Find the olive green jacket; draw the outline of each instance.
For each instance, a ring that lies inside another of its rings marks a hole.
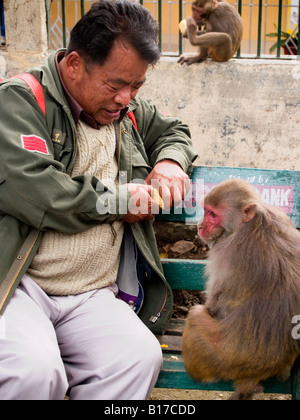
[[[0,86],[0,101],[1,105],[0,120],[0,308],[2,313],[19,282],[36,254],[43,231],[53,230],[71,234],[80,232],[101,223],[110,223],[123,217],[129,197],[126,185],[121,185],[113,191],[100,183],[98,179],[91,175],[70,176],[77,151],[77,138],[76,127],[55,66],[55,54],[53,52],[39,69],[29,70],[43,85],[46,107],[46,116],[42,113],[30,88],[23,81],[16,79],[5,80]],[[192,162],[197,156],[192,149],[188,127],[177,119],[163,116],[155,107],[140,99],[136,98],[130,102],[129,110],[133,111],[137,122],[138,130],[134,128],[131,120],[127,115],[116,126],[118,145],[118,160],[122,183],[136,179],[144,179],[159,160],[171,159],[179,163],[188,174],[192,171]],[[139,314],[144,322],[155,332],[163,331],[170,315],[172,296],[170,289],[164,278],[151,222],[144,221],[130,226],[139,251],[152,269],[152,274],[144,288],[144,302]],[[106,206],[107,194],[111,195],[116,203],[114,211],[103,212],[96,210]]]

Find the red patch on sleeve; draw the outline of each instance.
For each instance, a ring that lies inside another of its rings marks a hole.
[[[34,152],[36,152],[44,154],[49,155],[49,153],[47,145],[45,140],[37,136],[33,135],[21,135],[21,139],[22,143],[24,149]]]

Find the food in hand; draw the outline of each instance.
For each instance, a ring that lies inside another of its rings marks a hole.
[[[182,34],[182,35],[186,35],[187,31],[187,23],[186,19],[183,19],[179,24],[179,29]]]

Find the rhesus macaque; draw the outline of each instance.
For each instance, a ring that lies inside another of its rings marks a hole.
[[[195,56],[187,56],[183,55],[179,58],[178,62],[182,64],[185,63],[189,65],[196,62],[201,62],[205,60],[209,57],[213,60],[219,62],[223,62],[229,60],[237,51],[242,41],[243,29],[243,25],[241,17],[234,7],[225,1],[211,0],[195,0],[192,5],[192,17],[187,19],[187,31],[186,35],[193,46],[199,46],[199,54]],[[204,26],[204,30],[197,31],[197,26]]]
[[[292,366],[300,351],[297,340],[292,337],[293,317],[300,314],[300,234],[287,216],[282,211],[262,203],[255,188],[245,181],[233,179],[222,182],[209,192],[204,201],[204,219],[198,227],[200,238],[210,246],[209,257],[206,273],[208,277],[206,304],[193,306],[189,313],[183,335],[183,357],[187,371],[193,379],[208,382],[224,379],[234,381],[236,392],[232,394],[232,399],[251,399],[254,393],[262,390],[260,382],[275,375],[284,380],[288,378]]]

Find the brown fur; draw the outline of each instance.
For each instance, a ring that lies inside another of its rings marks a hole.
[[[189,314],[183,336],[183,355],[188,373],[195,379],[209,382],[222,379],[233,380],[237,391],[234,397],[241,398],[250,398],[260,382],[274,375],[286,379],[295,360],[300,353],[297,341],[292,338],[292,317],[300,313],[300,234],[295,228],[289,218],[281,211],[263,204],[250,184],[240,180],[228,180],[213,189],[205,198],[205,205],[211,205],[224,216],[224,233],[212,240],[206,273],[208,277],[207,298],[205,306],[197,306],[192,308]],[[243,223],[241,215],[246,207],[254,212],[247,223]]]
[[[237,51],[242,41],[243,29],[243,25],[241,17],[234,7],[225,1],[218,2],[217,0],[196,0],[192,3],[197,7],[206,10],[200,20],[196,21],[192,18],[188,18],[187,23],[187,36],[192,46],[199,46],[199,54],[193,57],[183,55],[179,58],[178,62],[182,64],[185,63],[189,65],[196,62],[202,62],[208,57],[217,62],[223,62],[229,60]],[[197,25],[204,26],[204,30],[197,32]],[[214,10],[214,4],[219,5]]]

